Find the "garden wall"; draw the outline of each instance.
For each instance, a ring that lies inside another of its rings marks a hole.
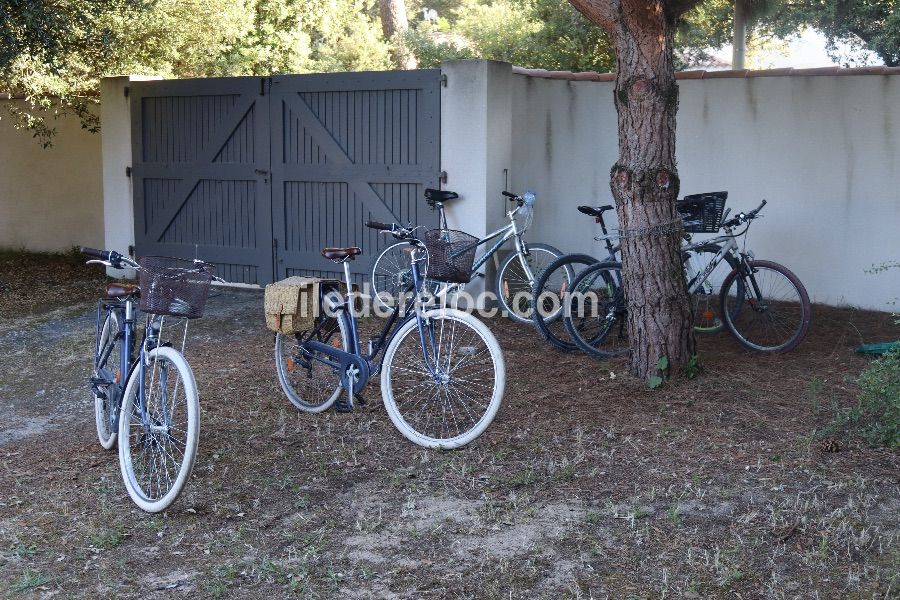
[[[889,310],[897,308],[890,303],[900,295],[900,269],[876,275],[864,272],[874,264],[900,257],[900,73],[884,68],[848,70],[780,71],[679,74],[680,97],[677,149],[682,194],[727,190],[732,211],[754,209],[764,197],[769,203],[750,231],[748,246],[758,257],[774,259],[792,268],[805,284],[814,302]],[[442,162],[449,175],[447,188],[470,192],[467,212],[486,198],[485,225],[496,225],[504,217],[500,189],[534,189],[538,199],[535,224],[526,239],[551,243],[568,252],[582,251],[600,254],[600,244],[592,240],[597,225],[575,210],[579,204],[613,204],[607,180],[618,151],[612,75],[558,73],[515,69],[503,63],[454,62],[443,65],[449,81],[442,98]],[[483,175],[476,172],[476,184],[469,183],[462,159],[476,155],[495,157]],[[493,133],[486,136],[485,121]]]
[[[9,103],[25,104],[20,100],[0,99],[0,247],[41,251],[61,251],[79,245],[102,246],[104,239],[103,203],[101,168],[101,136],[82,129],[78,117],[66,116],[48,122],[58,131],[51,148],[44,149],[28,130],[15,129],[7,108]]]

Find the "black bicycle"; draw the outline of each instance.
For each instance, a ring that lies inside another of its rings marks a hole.
[[[689,292],[696,298],[718,265],[724,262],[735,265],[719,287],[707,296],[710,304],[715,304],[723,325],[746,348],[761,352],[785,352],[793,349],[806,337],[811,319],[811,305],[805,287],[789,269],[775,262],[756,259],[750,251],[740,251],[736,238],[746,235],[750,225],[765,205],[765,200],[754,210],[722,222],[724,199],[707,198],[698,202],[693,216],[703,220],[700,226],[703,230],[722,229],[724,234],[713,239],[683,246],[686,252],[701,248],[718,248],[705,269],[694,274],[688,281]],[[603,358],[624,354],[629,351],[626,320],[627,308],[622,282],[620,262],[606,261],[586,268],[573,280],[572,287],[576,292],[567,297],[567,308],[563,320],[568,333],[579,348],[592,356]],[[697,227],[696,220],[685,219],[686,228]],[[745,228],[736,234],[733,229],[746,224]]]

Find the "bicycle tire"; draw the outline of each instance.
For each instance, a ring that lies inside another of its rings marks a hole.
[[[380,380],[383,400],[390,419],[395,426],[407,439],[420,446],[435,449],[452,449],[466,445],[482,434],[494,419],[499,409],[505,388],[505,362],[498,342],[487,326],[472,315],[454,309],[441,308],[423,312],[423,328],[435,343],[439,365],[447,361],[446,381],[438,382],[425,367],[419,336],[418,319],[411,319],[403,324],[392,338],[385,351]],[[490,361],[489,367],[470,358],[482,356]],[[479,375],[485,375],[485,381],[474,380]],[[457,414],[464,423],[459,427]],[[484,403],[478,402],[487,393]],[[445,429],[448,435],[440,435]]]
[[[765,260],[748,260],[730,274],[723,283],[720,295],[721,309],[727,328],[740,344],[751,350],[762,352],[786,352],[795,348],[806,337],[811,319],[811,306],[806,289],[793,272],[778,263]],[[742,298],[743,308],[733,317],[729,305],[732,300],[732,286],[736,287],[734,298]],[[735,282],[744,280],[744,293],[739,292]]]
[[[389,246],[380,253],[373,264],[371,275],[371,281],[373,300],[380,309],[391,311],[399,301],[401,293],[408,291],[413,283],[409,249],[411,248],[409,242],[403,241]],[[456,284],[449,284],[426,278],[423,290],[437,296],[444,286]]]
[[[599,262],[597,258],[584,254],[568,254],[559,258],[546,267],[538,276],[535,283],[532,300],[532,305],[536,307],[543,307],[552,301],[552,311],[556,315],[550,314],[545,318],[544,313],[550,311],[538,310],[534,313],[533,323],[540,336],[560,351],[569,352],[578,350],[578,346],[570,340],[562,320],[562,310],[566,293],[572,289],[572,284],[576,276],[583,268]],[[574,267],[579,265],[583,266],[576,271]],[[560,308],[556,311],[557,302]]]
[[[131,499],[144,511],[154,513],[165,510],[176,500],[185,487],[196,459],[199,437],[199,399],[195,378],[189,365],[181,353],[170,347],[158,347],[146,353],[144,370],[145,407],[151,421],[150,427],[161,431],[147,430],[141,420],[139,405],[135,400],[140,388],[140,366],[133,368],[124,394],[119,425],[119,462],[126,488]],[[173,395],[172,406],[163,410],[155,405],[154,390],[157,383],[162,385],[158,397]],[[169,368],[173,368],[183,383],[169,387]],[[178,401],[179,387],[183,393],[183,418],[175,409],[182,406]],[[168,470],[169,458],[176,467],[174,480]],[[164,479],[156,471],[157,467],[166,469]],[[170,485],[162,489],[164,481]],[[163,384],[167,393],[161,393]],[[177,454],[181,455],[180,463]]]
[[[120,371],[122,346],[118,334],[120,327],[119,316],[117,310],[109,309],[102,327],[99,342],[95,348],[93,377],[98,377],[102,371],[112,373],[117,385],[123,375]],[[116,393],[107,386],[106,398],[94,394],[95,422],[99,444],[108,451],[115,446],[117,441],[118,430],[115,426],[115,419],[118,409],[118,398],[109,398],[110,393]],[[100,365],[100,360],[105,353],[107,358]]]
[[[292,404],[297,408],[305,412],[314,413],[322,412],[330,408],[343,392],[339,376],[328,366],[305,354],[302,348],[302,342],[306,341],[307,331],[293,336],[287,334],[277,333],[275,337],[275,360],[277,377],[282,390]],[[349,341],[350,329],[347,314],[342,311],[334,318],[334,325],[325,329],[327,323],[321,324],[316,340],[323,343],[332,344],[338,340],[335,334],[339,335],[342,350],[348,351],[350,347]]]
[[[569,298],[563,319],[567,332],[576,346],[590,356],[603,359],[622,355],[629,352],[627,322],[627,312],[621,275],[621,263],[606,261],[589,266],[579,273],[573,282],[572,287],[575,292]],[[575,294],[584,294],[582,301]]]
[[[502,261],[498,270],[495,282],[495,292],[502,312],[515,322],[527,324],[532,322],[533,314],[532,297],[534,289],[534,284],[530,283],[517,253],[513,252]],[[534,278],[551,263],[561,257],[563,253],[558,249],[547,244],[539,243],[529,243],[527,262]]]

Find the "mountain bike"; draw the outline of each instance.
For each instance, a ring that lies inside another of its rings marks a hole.
[[[539,308],[534,314],[533,323],[539,334],[552,345],[562,351],[574,351],[580,347],[571,340],[561,317],[562,309],[566,295],[574,290],[572,286],[577,274],[588,266],[604,261],[617,262],[620,248],[617,233],[609,231],[604,220],[604,213],[615,208],[610,205],[596,207],[578,206],[579,212],[593,217],[603,233],[593,238],[604,243],[607,256],[601,259],[591,255],[579,253],[565,255],[550,264],[538,275],[534,288],[532,304]],[[694,306],[694,330],[699,333],[715,333],[722,330],[724,324],[718,313],[718,305],[712,302],[715,291],[729,272],[737,266],[737,260],[729,254],[724,259],[728,269],[714,267],[692,294]],[[700,273],[706,270],[721,248],[718,244],[709,241],[691,245],[691,237],[686,232],[681,252],[686,276],[690,282]],[[681,209],[703,196],[715,196],[723,198],[728,195],[724,192],[687,196],[676,204]],[[690,215],[685,229],[698,232],[703,224],[690,221]]]
[[[148,256],[136,262],[116,252],[82,247],[80,251],[93,259],[86,262],[118,269],[138,270],[140,286],[115,282],[107,285],[105,297],[98,302],[92,375],[90,381],[95,407],[95,421],[99,443],[106,450],[118,444],[120,469],[129,496],[142,510],[155,513],[168,508],[182,492],[194,465],[199,441],[199,397],[194,375],[183,354],[186,341],[188,320],[202,316],[213,276],[213,267],[203,262]],[[167,327],[167,316],[184,321],[180,350],[176,349],[164,334],[177,325]],[[138,310],[145,315],[143,330],[138,332]]]
[[[748,213],[741,213],[719,225],[719,216],[712,219],[725,234],[712,239],[685,246],[688,251],[696,247],[719,246],[718,250],[704,270],[696,273],[688,282],[688,291],[695,296],[701,290],[714,269],[729,257],[737,264],[725,278],[711,302],[715,302],[725,328],[746,348],[762,352],[786,352],[796,347],[808,332],[811,316],[811,306],[805,287],[789,269],[775,262],[756,259],[751,251],[740,251],[736,238],[746,235],[750,225],[767,203],[764,199],[760,206]],[[627,326],[627,310],[621,276],[621,263],[607,261],[588,267],[578,275],[571,285],[578,292],[570,296],[567,311],[563,318],[567,331],[579,348],[598,359],[628,353]],[[745,224],[746,228],[736,234],[733,229]]]
[[[355,400],[369,379],[379,374],[382,397],[390,420],[407,439],[420,446],[439,449],[458,448],[473,441],[490,425],[499,409],[505,386],[505,363],[500,347],[490,330],[475,317],[461,311],[428,303],[432,297],[425,288],[426,277],[436,281],[453,281],[470,276],[474,257],[473,236],[447,229],[426,231],[424,242],[415,237],[413,229],[370,221],[366,226],[394,236],[410,254],[410,281],[376,339],[369,339],[367,350],[363,351],[353,308],[349,262],[362,252],[358,247],[322,249],[322,256],[343,266],[347,292],[344,296],[332,289],[320,288],[319,305],[326,308],[312,323],[311,329],[291,335],[276,333],[275,346],[276,371],[283,391],[294,405],[307,412],[320,412],[332,406],[341,394],[346,394],[346,404],[352,411]]]
[[[529,323],[532,315],[531,304],[532,290],[536,277],[548,264],[563,255],[561,251],[550,245],[539,243],[526,243],[522,237],[533,222],[535,195],[529,191],[520,196],[503,190],[503,195],[517,206],[506,213],[509,224],[473,242],[473,247],[484,245],[493,240],[497,241],[475,261],[472,269],[475,274],[483,277],[484,273],[480,270],[499,250],[508,240],[513,239],[515,250],[499,262],[494,290],[502,311],[516,322]],[[397,295],[407,289],[412,280],[409,257],[405,241],[388,247],[377,258],[373,267],[371,281],[376,302],[388,308],[397,302]],[[426,202],[434,209],[439,211],[439,229],[447,230],[444,204],[459,197],[455,192],[430,189],[425,189]],[[440,282],[429,278],[424,287],[436,296],[445,297],[459,290],[467,281]]]

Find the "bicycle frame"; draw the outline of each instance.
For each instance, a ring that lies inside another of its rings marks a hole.
[[[365,361],[367,368],[361,369],[360,380],[354,383],[353,387],[363,387],[372,374],[377,372],[381,367],[371,368],[375,358],[387,345],[406,322],[413,318],[417,320],[420,345],[426,368],[433,378],[440,379],[436,363],[437,351],[433,334],[427,337],[425,329],[426,324],[420,303],[420,294],[425,280],[418,265],[425,260],[424,252],[412,257],[411,266],[413,285],[410,289],[415,291],[415,301],[402,305],[398,303],[376,341],[372,343],[368,354],[363,354],[360,349],[357,321],[352,306],[352,284],[348,262],[344,260],[343,265],[347,290],[342,303],[337,309],[343,311],[348,315],[349,327],[349,347],[347,351],[328,346],[312,339],[318,330],[318,326],[314,329],[309,338],[301,343],[301,347],[313,345],[324,357],[313,355],[311,358],[329,366],[339,372],[343,384],[343,378],[340,370],[346,365],[358,365],[360,360]],[[419,251],[418,242],[410,242],[414,253]],[[401,319],[400,316],[402,310],[407,311]]]
[[[692,283],[690,283],[688,290],[690,294],[694,294],[700,290],[701,286],[705,283],[712,273],[725,258],[728,253],[733,254],[739,258],[740,265],[744,263],[743,256],[737,251],[738,246],[734,236],[730,235],[732,230],[729,227],[726,231],[727,235],[720,236],[701,242],[682,246],[682,251],[690,251],[704,246],[716,244],[722,244],[720,249],[707,265],[703,272],[697,275]]]
[[[510,219],[510,224],[504,226],[487,235],[474,244],[476,248],[483,245],[496,238],[501,237],[497,242],[474,262],[472,269],[473,273],[477,272],[509,239],[514,238],[517,254],[530,283],[534,284],[534,275],[524,258],[528,253],[527,245],[520,237],[525,233],[519,231],[514,216],[519,212],[519,206],[507,212],[506,216]],[[439,216],[440,228],[447,229],[447,223],[442,203],[435,203]],[[469,251],[474,246],[470,246],[460,252]]]
[[[158,346],[162,325],[157,325],[152,315],[148,315],[137,356],[133,356],[133,348],[135,336],[135,300],[131,297],[124,300],[110,299],[101,300],[98,304],[95,349],[95,357],[99,352],[102,318],[104,314],[108,315],[114,312],[122,318],[118,329],[114,334],[123,345],[120,354],[119,379],[107,382],[107,393],[113,392],[115,397],[107,399],[112,403],[113,409],[110,413],[110,428],[117,431],[124,392],[128,381],[136,368],[140,370],[138,401],[142,425],[147,429],[152,428],[146,408],[144,382],[145,357],[149,345]],[[107,360],[114,345],[110,345],[97,359],[95,368]],[[161,402],[163,422],[168,423],[168,404],[165,399]],[[160,372],[163,394],[166,389],[164,378],[167,374]]]

